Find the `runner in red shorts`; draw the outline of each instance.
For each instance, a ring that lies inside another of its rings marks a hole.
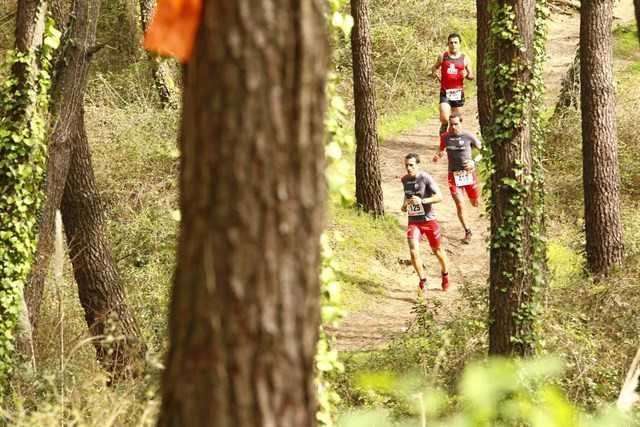
[[[441,202],[443,197],[435,180],[428,174],[419,170],[420,158],[418,154],[411,153],[406,155],[405,160],[406,175],[401,178],[404,190],[404,200],[401,210],[408,213],[407,237],[413,266],[420,279],[419,286],[421,296],[427,287],[427,282],[419,252],[419,243],[422,235],[426,235],[432,250],[440,264],[442,276],[441,288],[446,291],[449,285],[449,279],[447,265],[447,260],[445,252],[441,247],[441,235],[432,204]]]
[[[471,204],[476,208],[479,204],[479,190],[477,178],[475,171],[475,164],[482,158],[481,154],[472,159],[472,148],[482,149],[481,141],[472,133],[462,130],[462,116],[458,113],[452,113],[449,120],[451,130],[440,136],[440,149],[433,158],[434,163],[438,161],[446,149],[448,160],[449,170],[448,179],[450,192],[456,205],[458,218],[465,231],[464,243],[469,244],[473,234],[466,221],[463,208],[463,191],[467,193]]]

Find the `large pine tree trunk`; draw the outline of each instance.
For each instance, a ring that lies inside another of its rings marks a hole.
[[[516,313],[526,307],[532,300],[532,287],[534,280],[532,265],[534,249],[532,242],[532,229],[533,193],[535,188],[524,181],[532,173],[533,167],[531,140],[532,107],[530,102],[522,111],[519,125],[514,127],[510,138],[501,140],[494,134],[491,140],[491,148],[494,156],[495,170],[491,177],[491,202],[493,207],[491,215],[490,280],[490,315],[492,322],[489,328],[489,354],[516,355],[524,356],[533,354],[532,343],[526,339],[533,329],[532,319],[517,319]],[[515,62],[530,66],[515,77],[521,83],[528,84],[533,76],[532,69],[534,62],[534,26],[535,0],[498,0],[499,6],[512,5],[522,49],[515,43],[499,43],[493,40],[495,63],[509,66]],[[493,118],[502,113],[495,111],[503,100],[507,105],[518,102],[529,95],[511,90],[514,85],[499,86],[500,81],[493,81],[495,92]],[[523,193],[504,185],[506,179],[514,180]],[[515,170],[524,167],[522,175],[516,176]],[[512,200],[519,200],[515,207]]]
[[[147,54],[154,84],[163,108],[177,108],[178,106],[175,96],[172,90],[172,83],[171,74],[166,62],[165,62],[158,56],[149,52]],[[141,23],[142,31],[145,33],[150,23],[156,6],[156,0],[140,0],[141,18]]]
[[[97,339],[94,343],[98,357],[105,367],[117,377],[133,355],[140,355],[145,346],[140,340],[133,313],[126,299],[122,280],[117,272],[100,204],[92,168],[84,122],[84,96],[88,79],[90,59],[95,45],[95,37],[101,0],[75,0],[73,7],[73,16],[56,80],[54,90],[56,96],[53,110],[54,126],[49,142],[50,152],[48,161],[45,191],[47,199],[39,224],[39,239],[35,262],[26,291],[32,326],[37,328],[44,285],[53,250],[54,220],[56,209],[61,209],[80,297],[90,332],[96,336],[102,335],[108,325],[108,317],[112,316],[118,334],[124,335],[125,339],[114,343],[110,355]]]
[[[355,170],[356,174],[356,201],[365,211],[380,216],[384,215],[383,197],[381,183],[381,176],[378,153],[378,139],[376,122],[377,116],[375,104],[375,88],[373,67],[369,12],[369,0],[351,0],[351,13],[354,19],[354,26],[351,33],[352,54],[353,60],[354,95],[355,112],[356,154]]]
[[[194,51],[187,68],[181,141],[180,206],[182,215],[176,273],[170,315],[170,346],[163,383],[163,397],[159,425],[237,426],[314,426],[316,407],[313,367],[319,323],[319,239],[322,227],[325,198],[323,137],[324,133],[325,88],[328,56],[324,0],[268,0],[258,3],[247,0],[204,1],[202,21]]]
[[[594,275],[607,274],[612,267],[623,264],[623,242],[620,215],[620,187],[615,110],[615,91],[612,64],[612,40],[611,31],[613,0],[594,0],[582,3],[580,14],[580,67],[583,153],[583,178],[586,232],[586,251],[588,268]]]

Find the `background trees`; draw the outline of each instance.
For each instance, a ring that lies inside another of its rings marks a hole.
[[[161,104],[164,108],[177,108],[178,104],[176,98],[175,90],[173,90],[174,86],[170,71],[166,62],[162,61],[159,57],[151,53],[147,53],[149,61],[152,78],[160,100]],[[140,0],[140,16],[142,32],[146,31],[153,16],[156,6],[157,0]]]
[[[60,208],[80,298],[89,330],[99,359],[108,370],[118,376],[127,368],[130,362],[144,353],[144,345],[141,341],[133,312],[126,299],[123,280],[116,267],[92,166],[84,119],[84,99],[88,80],[90,60],[96,49],[96,32],[101,0],[81,1],[73,1],[71,12],[73,18],[69,21],[54,85],[54,94],[52,114],[53,126],[49,140],[49,154],[45,187],[46,202],[39,223],[39,240],[34,265],[25,291],[32,328],[37,331],[44,285],[52,254],[55,211]],[[112,348],[106,347],[101,343],[109,324],[122,334],[123,339],[114,341]]]
[[[581,20],[580,29],[580,64],[583,158],[584,215],[585,219],[587,266],[594,275],[606,274],[615,266],[621,265],[624,257],[620,211],[620,186],[615,109],[615,91],[611,58],[611,31],[613,2],[608,0],[598,0],[582,3],[580,11]]]
[[[204,3],[201,24],[194,51],[187,67],[181,145],[180,208],[182,213],[177,267],[171,303],[170,346],[163,382],[163,398],[159,425],[315,425],[316,402],[313,369],[319,322],[319,242],[325,202],[324,160],[324,127],[325,87],[328,56],[324,1],[267,1],[257,8],[255,2],[230,0]]]
[[[384,209],[381,182],[381,175],[378,154],[378,138],[376,122],[377,117],[375,97],[375,87],[373,70],[369,10],[369,0],[351,0],[351,13],[354,19],[354,26],[351,33],[351,41],[353,61],[354,100],[355,112],[356,154],[355,162],[356,182],[356,201],[366,212],[370,212],[376,215],[384,215]]]

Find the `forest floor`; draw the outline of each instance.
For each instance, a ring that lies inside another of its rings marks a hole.
[[[471,244],[463,244],[464,231],[457,217],[455,206],[448,190],[446,157],[434,164],[431,159],[439,147],[439,118],[435,117],[401,135],[389,138],[380,146],[380,158],[385,209],[386,214],[396,216],[403,225],[406,221],[406,216],[400,209],[404,198],[399,178],[404,175],[404,156],[413,151],[421,156],[421,170],[431,174],[439,185],[444,197],[443,202],[435,205],[437,219],[442,231],[442,246],[447,252],[451,285],[447,293],[440,290],[440,265],[424,239],[420,248],[429,283],[425,298],[439,300],[442,304],[442,313],[451,316],[464,309],[460,296],[460,290],[465,286],[486,286],[489,272],[489,255],[487,242],[489,237],[489,219],[484,213],[484,202],[477,208],[472,207],[465,195],[465,211],[467,221],[474,234]],[[337,349],[350,351],[367,350],[374,348],[405,332],[416,318],[412,309],[417,300],[418,278],[410,263],[408,249],[392,269],[374,269],[379,281],[386,283],[384,294],[377,297],[373,303],[347,313],[335,332]],[[573,59],[579,39],[579,15],[578,11],[566,10],[564,14],[555,9],[548,21],[547,58],[544,68],[544,78],[547,91],[544,105],[549,106],[554,104],[560,89],[562,79]],[[463,129],[479,134],[476,96],[468,98],[463,111]],[[630,22],[634,17],[633,0],[615,1],[613,27]],[[404,235],[398,235],[398,239],[404,239]]]

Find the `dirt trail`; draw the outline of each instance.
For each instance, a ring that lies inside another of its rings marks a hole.
[[[482,215],[484,207],[473,208],[465,197],[465,209],[467,220],[474,234],[471,244],[467,245],[461,242],[464,232],[457,217],[455,206],[448,190],[447,177],[447,164],[445,156],[436,164],[431,160],[439,145],[439,121],[438,116],[402,135],[387,139],[380,148],[382,183],[386,215],[396,215],[402,223],[406,223],[406,215],[400,211],[403,195],[399,178],[404,174],[404,156],[411,151],[421,155],[421,170],[428,172],[435,178],[444,196],[443,202],[435,205],[436,215],[442,231],[442,244],[447,254],[452,285],[447,292],[440,291],[440,272],[437,260],[430,250],[426,241],[421,241],[421,251],[429,282],[427,298],[441,300],[450,313],[465,309],[459,306],[460,289],[464,286],[486,286],[489,269],[489,256],[487,246],[489,220]],[[418,279],[411,265],[403,265],[399,263],[387,272],[378,272],[387,282],[385,295],[377,298],[373,304],[357,312],[348,313],[336,332],[338,350],[365,350],[375,347],[404,332],[414,319],[412,307],[416,300]],[[544,68],[544,76],[547,89],[546,105],[552,105],[555,101],[564,75],[573,58],[579,37],[579,14],[575,12],[570,15],[553,13],[548,22],[547,59]],[[476,98],[467,101],[463,111],[463,129],[479,134]],[[615,2],[614,16],[627,21],[633,16],[633,4],[631,0]],[[409,260],[408,249],[403,258]],[[614,19],[614,26],[619,23],[621,19]],[[404,235],[399,234],[398,239],[404,239]]]

